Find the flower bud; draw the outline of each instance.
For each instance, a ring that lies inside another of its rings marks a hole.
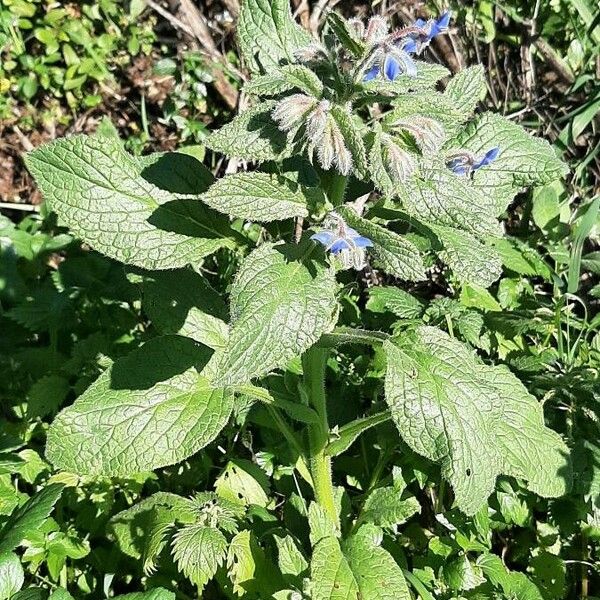
[[[415,115],[410,117],[400,119],[390,124],[393,128],[406,131],[413,137],[417,145],[422,151],[431,152],[436,152],[444,142],[445,132],[443,126],[437,121],[433,119],[419,115]]]
[[[294,94],[281,100],[272,112],[272,117],[278,124],[280,128],[285,131],[290,131],[301,125],[308,112],[316,105],[317,101],[315,98],[302,94]]]
[[[394,142],[392,138],[387,135],[383,135],[381,140],[382,148],[382,155],[385,169],[390,178],[393,182],[402,182],[407,180],[417,168],[417,163],[414,156]]]

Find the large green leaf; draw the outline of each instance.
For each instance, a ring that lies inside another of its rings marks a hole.
[[[493,489],[496,477],[502,473],[525,479],[531,489],[542,496],[555,497],[566,493],[570,486],[571,472],[568,448],[557,433],[545,427],[541,406],[505,367],[491,367],[481,364],[467,347],[434,327],[422,327],[401,348],[390,342],[385,342],[388,364],[385,385],[387,402],[391,410],[393,419],[406,443],[416,452],[442,465],[442,474],[453,485],[457,506],[468,514],[476,514]]]
[[[81,474],[116,476],[123,476],[175,463],[187,458],[213,440],[227,422],[232,408],[232,393],[211,387],[206,379],[198,375],[209,359],[210,351],[190,339],[177,336],[163,336],[151,340],[125,357],[118,360],[85,391],[74,404],[61,412],[50,427],[46,451],[48,459],[57,467]]]
[[[176,194],[156,186],[141,175],[142,165],[126,152],[118,138],[97,134],[91,136],[79,135],[61,139],[41,147],[28,154],[25,161],[49,206],[74,233],[96,250],[119,261],[149,269],[167,269],[198,263],[206,256],[225,246],[232,246],[231,231],[225,218],[196,201],[183,199]]]
[[[39,529],[51,512],[54,506],[60,497],[63,487],[61,484],[50,484],[44,488],[32,497],[23,505],[15,509],[5,524],[0,532],[0,553],[8,552],[12,550],[17,546],[29,535]]]
[[[215,360],[214,369],[217,374],[215,385],[222,386],[248,383],[250,379],[264,375],[276,368],[284,367],[288,361],[306,350],[334,326],[337,306],[335,295],[336,286],[333,272],[315,263],[307,265],[298,260],[290,260],[287,255],[295,250],[283,245],[263,244],[246,258],[236,276],[231,292],[231,324],[228,345]]]
[[[473,186],[468,178],[458,176],[446,169],[426,171],[426,176],[411,178],[402,186],[398,186],[397,192],[403,208],[408,214],[422,220],[444,226],[462,229],[479,236],[494,235],[499,235],[500,229],[494,204],[486,196],[484,192]]]
[[[468,126],[458,138],[456,146],[470,151],[480,156],[492,147],[499,147],[500,151],[499,157],[489,165],[477,171],[473,179],[474,186],[480,188],[495,208],[494,212],[498,214],[504,210],[520,187],[543,184],[564,176],[568,170],[547,141],[530,135],[520,126],[497,114],[485,113]]]
[[[238,39],[241,52],[251,70],[256,72],[272,70],[283,64],[294,62],[294,51],[309,44],[311,40],[310,34],[297,25],[292,18],[289,0],[243,0],[237,27]]]
[[[463,283],[479,285],[485,288],[490,286],[501,274],[502,263],[497,250],[492,246],[485,244],[469,233],[454,228],[428,224],[430,229],[434,232],[444,248],[439,253],[440,259],[449,266],[458,280]]]
[[[237,217],[253,221],[266,222],[296,217],[308,217],[307,199],[300,186],[296,183],[283,177],[272,174],[257,172],[246,173],[241,172],[224,177],[211,186],[209,190],[201,196],[202,201],[215,209],[232,217]]]
[[[408,239],[377,224],[358,216],[352,208],[346,207],[340,207],[338,211],[348,224],[362,235],[370,239],[374,245],[370,251],[375,259],[376,264],[388,273],[405,280],[412,281],[420,281],[425,279],[425,267],[418,248]]]

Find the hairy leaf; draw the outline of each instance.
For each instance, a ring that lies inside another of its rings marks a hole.
[[[8,600],[21,589],[24,582],[24,572],[19,557],[11,552],[0,552],[0,600]]]
[[[223,177],[214,184],[199,198],[212,208],[233,217],[254,221],[265,222],[296,217],[308,217],[307,202],[306,196],[299,185],[281,176],[259,172],[245,173],[241,172]]]
[[[442,244],[443,250],[439,253],[440,259],[449,266],[458,280],[465,283],[488,287],[500,276],[502,264],[498,253],[494,247],[484,244],[472,235],[454,228],[430,225],[432,229]]]
[[[321,539],[315,546],[311,562],[312,600],[358,600],[359,588],[346,557],[343,555],[338,540],[334,537],[328,536]]]
[[[50,461],[58,467],[81,474],[122,476],[179,462],[196,452],[214,439],[226,423],[232,408],[233,398],[230,392],[213,388],[199,373],[208,360],[210,352],[190,339],[177,336],[163,336],[151,340],[125,357],[118,360],[89,387],[74,404],[60,413],[49,430],[46,453]]]
[[[352,536],[344,546],[344,551],[355,579],[358,585],[360,596],[356,597],[372,600],[411,600],[411,595],[401,569],[389,553],[379,545],[380,541],[380,530],[371,525],[365,525],[358,530],[356,534]]]
[[[473,179],[474,186],[479,188],[488,197],[495,208],[494,213],[498,214],[504,210],[520,187],[543,184],[564,176],[567,171],[566,165],[557,157],[555,152],[547,141],[530,135],[520,126],[497,114],[485,113],[468,126],[457,140],[457,147],[464,148],[480,156],[492,147],[499,147],[500,151],[499,157],[489,165],[477,171]]]
[[[113,137],[77,135],[52,142],[31,152],[25,160],[50,207],[73,232],[96,250],[119,261],[149,269],[169,269],[200,262],[206,256],[225,246],[232,246],[231,231],[225,218],[197,202],[178,199],[176,195],[159,188],[142,177],[138,161],[124,151],[121,141]]]
[[[214,576],[217,570],[224,562],[227,549],[227,541],[225,537],[218,529],[200,524],[186,526],[179,530],[175,535],[172,543],[174,559],[180,571],[202,590],[208,581]]]
[[[317,341],[322,334],[332,330],[337,306],[333,273],[315,263],[310,268],[301,262],[288,259],[284,253],[288,250],[282,245],[263,244],[246,258],[236,276],[231,293],[231,327],[227,347],[216,358],[216,385],[224,386],[244,384],[273,370],[285,366],[289,360],[302,353]]]
[[[541,406],[506,368],[485,366],[462,344],[436,328],[422,327],[416,331],[415,338],[401,348],[390,342],[385,343],[388,362],[386,381],[386,400],[392,412],[392,417],[406,443],[416,452],[441,464],[442,474],[453,486],[457,505],[468,514],[475,514],[493,490],[496,478],[501,472],[525,479],[530,488],[542,496],[559,496],[569,489],[571,477],[568,449],[558,434],[545,427]]]
[[[237,30],[240,49],[243,57],[252,71],[256,72],[273,70],[283,64],[294,62],[294,50],[307,45],[312,41],[310,35],[295,23],[292,17],[289,0],[243,0],[240,13]]]
[[[210,135],[206,141],[206,147],[229,156],[245,160],[251,160],[261,162],[269,160],[280,160],[289,156],[292,151],[287,146],[287,140],[286,136],[272,119],[271,114],[276,102],[272,100],[262,102],[255,106],[248,109],[235,117],[227,124]]]
[[[483,65],[475,65],[462,70],[451,79],[446,87],[445,94],[448,98],[452,100],[456,108],[464,118],[470,117],[473,113],[478,103],[484,96],[486,89],[486,84]]]

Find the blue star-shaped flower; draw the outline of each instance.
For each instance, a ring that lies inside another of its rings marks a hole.
[[[496,159],[499,155],[500,151],[500,147],[493,147],[486,152],[482,156],[478,157],[467,151],[458,152],[450,157],[446,164],[447,167],[457,174],[462,175],[469,175],[481,168],[488,165]]]
[[[430,19],[427,21],[418,18],[410,29],[414,29],[414,31],[410,31],[407,35],[408,40],[404,47],[405,51],[420,54],[424,48],[428,46],[433,38],[447,31],[451,16],[451,11],[446,11],[437,19]]]
[[[417,72],[416,65],[410,55],[401,45],[393,44],[385,44],[375,56],[376,60],[369,70],[365,74],[363,80],[368,81],[372,80],[379,74],[390,81],[394,81],[399,75],[405,74],[412,77],[416,76]]]
[[[358,248],[372,247],[373,243],[370,239],[360,235],[357,231],[349,227],[342,222],[344,226],[341,226],[336,229],[324,229],[312,235],[310,239],[320,242],[324,246],[326,250],[334,254],[337,254],[345,250],[353,251]]]

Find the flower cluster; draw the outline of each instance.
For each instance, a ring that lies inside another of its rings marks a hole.
[[[325,99],[321,100],[302,94],[293,94],[280,101],[272,114],[273,118],[282,130],[287,132],[290,140],[294,138],[304,126],[303,134],[308,144],[308,151],[311,155],[316,152],[319,163],[326,170],[334,166],[343,175],[349,174],[352,168],[352,156],[346,145],[341,131],[330,111],[331,105],[330,101]]]
[[[420,19],[416,20],[412,25],[389,33],[386,21],[380,17],[375,17],[370,20],[366,28],[359,20],[352,23],[356,31],[369,46],[369,52],[359,71],[364,81],[374,80],[378,75],[393,82],[400,75],[417,76],[417,67],[411,55],[419,55],[430,43],[434,37],[446,32],[450,21],[451,12],[444,12],[439,19],[431,19],[427,21]]]
[[[333,211],[328,216],[325,221],[321,230],[311,236],[311,239],[319,242],[324,246],[326,250],[337,256],[345,269],[352,268],[359,270],[363,269],[366,265],[366,253],[365,248],[373,246],[373,242],[368,238],[361,235],[358,232],[347,225],[343,218]]]

